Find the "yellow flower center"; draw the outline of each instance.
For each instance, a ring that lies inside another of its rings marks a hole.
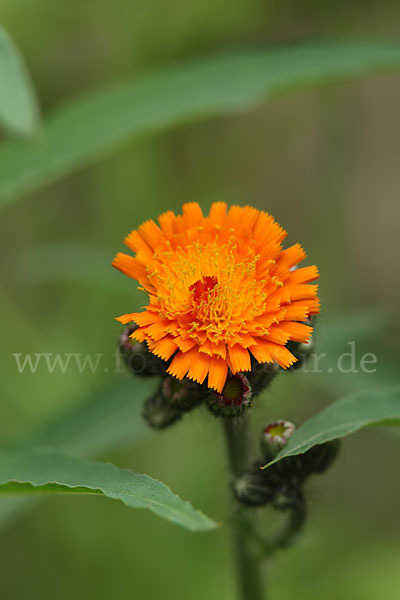
[[[171,320],[183,317],[189,319],[187,329],[190,337],[197,340],[199,332],[205,331],[209,340],[215,342],[222,341],[226,342],[233,336],[246,329],[246,322],[265,312],[266,280],[257,280],[256,273],[257,262],[259,258],[251,247],[239,248],[233,239],[222,245],[215,243],[203,244],[196,242],[184,248],[179,248],[174,252],[169,252],[169,262],[163,262],[155,255],[149,271],[149,279],[157,291],[156,296],[159,303],[160,313],[163,317]]]

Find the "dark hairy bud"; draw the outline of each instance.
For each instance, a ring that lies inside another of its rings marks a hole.
[[[178,421],[182,416],[182,411],[179,410],[170,405],[161,393],[158,391],[146,401],[144,405],[143,414],[144,418],[150,426],[156,429],[164,429]]]
[[[320,474],[324,472],[332,465],[338,454],[340,447],[340,441],[336,439],[322,444],[319,444],[313,447],[305,453],[298,456],[303,470],[306,476],[314,474]]]
[[[266,471],[261,470],[257,464],[256,466],[249,470],[239,477],[234,480],[233,485],[233,491],[237,501],[246,506],[253,507],[259,507],[264,506],[273,501],[277,488],[280,484],[280,478],[276,470],[272,468]]]
[[[161,386],[161,390],[164,397],[171,406],[184,412],[190,411],[201,403],[204,394],[203,387],[199,384],[186,378],[179,380],[172,376],[166,376],[162,381]]]
[[[284,510],[297,508],[304,504],[304,497],[301,486],[298,483],[298,481],[290,479],[286,481],[282,481],[275,493],[273,500],[273,507],[279,510]]]
[[[162,375],[166,373],[167,363],[150,352],[146,344],[135,340],[130,337],[137,329],[137,325],[130,325],[124,329],[118,340],[121,355],[129,371],[135,375],[146,377],[157,375]]]

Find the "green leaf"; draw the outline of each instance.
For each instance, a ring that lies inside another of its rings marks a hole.
[[[5,205],[66,175],[105,156],[129,140],[161,131],[176,125],[220,115],[240,113],[257,105],[266,100],[304,88],[400,68],[400,45],[392,43],[331,41],[251,50],[194,60],[139,76],[134,79],[82,97],[53,112],[46,121],[42,138],[30,146],[9,142],[0,151],[0,205]]]
[[[152,432],[141,417],[143,402],[154,390],[158,382],[151,379],[130,378],[121,377],[121,381],[115,381],[111,384],[105,384],[99,389],[93,391],[75,406],[49,422],[30,436],[17,442],[18,450],[37,446],[52,446],[64,452],[93,457],[119,447],[126,443],[138,443]],[[0,529],[7,525],[32,506],[38,498],[17,496],[12,497],[0,497]]]
[[[174,523],[193,531],[209,530],[218,527],[216,523],[171,492],[167,486],[147,475],[141,474],[106,463],[91,463],[84,460],[67,456],[53,450],[39,449],[0,454],[0,494],[72,494],[101,494],[112,499],[119,499],[132,508],[147,508],[156,514]]]
[[[0,123],[6,131],[10,134],[18,136],[29,136],[36,132],[40,123],[38,104],[33,86],[22,57],[18,49],[10,37],[0,24]]]
[[[359,392],[334,402],[318,414],[307,421],[297,429],[284,448],[266,467],[271,465],[287,457],[304,453],[315,445],[348,435],[368,426],[377,425],[400,425],[400,384],[380,391],[369,391]]]

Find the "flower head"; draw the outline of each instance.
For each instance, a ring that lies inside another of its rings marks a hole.
[[[167,372],[180,379],[187,377],[202,384],[208,376],[207,386],[221,393],[229,371],[234,374],[251,370],[251,355],[260,363],[277,363],[285,369],[297,360],[286,346],[288,341],[308,342],[313,328],[303,323],[312,314],[320,312],[316,285],[307,285],[318,277],[318,269],[314,266],[292,269],[307,256],[299,243],[282,250],[282,242],[287,234],[269,214],[251,207],[232,206],[228,211],[225,203],[219,202],[212,205],[209,215],[204,217],[198,203],[184,204],[181,216],[169,211],[158,217],[159,225],[150,219],[128,235],[125,240],[126,245],[135,253],[135,257],[120,253],[114,259],[113,266],[137,281],[149,296],[149,303],[142,312],[128,313],[116,319],[124,324],[135,322],[138,327],[131,337],[139,342],[146,341],[150,351],[165,361],[172,359]]]

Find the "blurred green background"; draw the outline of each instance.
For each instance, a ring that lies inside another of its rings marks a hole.
[[[321,271],[321,343],[342,325],[339,350],[345,353],[347,341],[360,339],[356,352],[376,352],[379,366],[376,375],[282,375],[252,411],[255,429],[272,417],[287,417],[299,422],[342,394],[364,387],[395,381],[400,285],[398,280],[400,75],[387,75],[298,93],[266,104],[243,115],[209,120],[133,143],[108,158],[4,209],[1,218],[2,285],[0,291],[3,358],[0,364],[1,416],[1,444],[14,443],[80,405],[88,394],[128,381],[128,375],[113,373],[115,343],[120,327],[112,318],[141,305],[134,283],[109,267],[113,255],[122,248],[122,238],[144,220],[168,209],[179,211],[183,201],[198,201],[206,211],[214,200],[253,205],[271,213],[289,232],[288,243],[301,242]],[[38,91],[44,113],[74,95],[153,67],[220,49],[335,36],[396,39],[400,10],[398,2],[329,2],[312,0],[207,2],[100,0],[96,2],[1,0],[1,21],[22,50]],[[0,538],[1,597],[7,600],[91,598],[233,598],[234,594],[228,529],[193,535],[142,511],[134,513],[122,505],[99,498],[58,498],[44,500],[3,528]],[[345,440],[340,459],[330,473],[309,485],[310,517],[304,536],[294,548],[276,557],[268,572],[273,600],[290,599],[396,600],[400,597],[399,446],[399,436],[385,430],[369,430]],[[141,432],[140,439],[96,446],[94,456],[160,478],[182,497],[221,521],[230,509],[224,452],[217,421],[200,409],[163,434]],[[94,373],[75,370],[18,374],[13,353],[102,353],[101,368]],[[267,514],[265,528],[276,525]],[[113,392],[107,394],[112,411]]]

